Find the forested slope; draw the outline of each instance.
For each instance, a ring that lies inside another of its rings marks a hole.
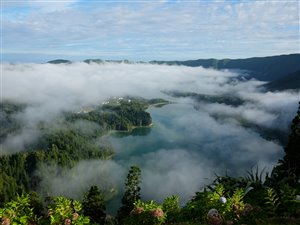
[[[82,160],[95,159],[108,159],[112,158],[114,154],[111,146],[104,143],[99,143],[97,139],[111,130],[127,131],[136,126],[146,126],[150,125],[152,121],[149,113],[145,111],[149,105],[146,100],[124,100],[120,101],[112,100],[110,102],[100,106],[96,106],[88,112],[85,111],[64,113],[59,121],[49,127],[41,124],[36,128],[39,132],[39,138],[32,143],[26,145],[24,150],[10,149],[5,144],[1,143],[2,150],[6,150],[6,154],[0,156],[0,205],[15,197],[18,192],[19,194],[33,190],[37,190],[41,177],[36,173],[42,165],[54,165],[71,168]],[[18,134],[21,130],[22,125],[17,119],[16,115],[26,108],[27,105],[5,101],[1,103],[1,139],[3,142],[8,135]],[[9,154],[9,151],[18,153]]]
[[[259,80],[266,81],[273,81],[282,77],[300,70],[300,54],[291,54],[289,55],[284,55],[264,57],[257,57],[242,59],[204,59],[181,61],[151,61],[151,63],[157,64],[180,65],[190,66],[192,67],[201,66],[205,68],[223,69],[227,69],[246,70],[250,78],[255,78]]]

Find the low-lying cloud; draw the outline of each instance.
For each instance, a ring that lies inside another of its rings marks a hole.
[[[119,191],[119,187],[122,187],[124,177],[127,172],[125,168],[113,161],[109,160],[104,161],[100,160],[90,160],[88,161],[82,161],[78,163],[75,167],[69,170],[65,168],[61,168],[55,165],[49,165],[45,164],[40,167],[37,173],[38,176],[43,178],[39,188],[41,193],[45,194],[49,194],[56,196],[65,196],[71,198],[75,198],[82,197],[84,193],[86,193],[90,187],[95,185],[99,187],[103,194],[108,197],[113,196]]]
[[[83,107],[96,104],[100,104],[107,99],[112,97],[129,95],[147,98],[166,97],[161,91],[170,90],[193,91],[200,91],[211,94],[215,92],[222,93],[227,90],[218,87],[226,82],[228,78],[236,76],[236,74],[229,72],[222,72],[208,69],[160,65],[142,64],[118,64],[114,63],[96,64],[79,63],[54,65],[52,64],[3,64],[3,99],[27,103],[28,107],[21,113],[17,115],[18,119],[22,121],[28,129],[32,130],[41,122],[48,124],[52,124],[62,111],[72,111],[77,112]],[[9,148],[9,144],[3,146]]]
[[[153,198],[160,201],[169,194],[180,194],[182,202],[186,202],[197,190],[210,182],[213,174],[229,172],[235,175],[241,175],[245,170],[257,165],[270,170],[283,154],[282,146],[275,140],[267,140],[245,123],[268,129],[273,129],[287,133],[292,119],[296,113],[300,92],[262,92],[260,88],[261,82],[253,80],[248,81],[237,79],[238,74],[230,71],[220,71],[195,67],[142,64],[125,64],[109,63],[99,64],[78,62],[69,64],[3,64],[3,99],[26,103],[27,108],[15,116],[25,126],[17,135],[10,134],[2,144],[1,154],[7,154],[25,150],[25,146],[38,137],[38,124],[53,125],[63,111],[77,112],[83,107],[101,103],[110,97],[136,96],[147,98],[164,98],[178,103],[165,106],[160,109],[151,110],[155,118],[156,110],[160,110],[160,116],[164,115],[168,122],[164,123],[157,118],[155,126],[147,137],[159,132],[157,141],[168,142],[164,147],[156,147],[155,140],[132,137],[130,145],[122,146],[115,140],[117,161],[83,161],[70,170],[64,170],[51,166],[46,166],[38,172],[43,176],[42,187],[46,187],[50,194],[74,197],[79,196],[91,185],[98,185],[107,190],[115,189],[122,190],[123,182],[129,166],[135,163],[141,167],[143,176],[142,195],[147,199]],[[175,98],[167,95],[166,91],[194,92],[199,94],[237,96],[245,102],[237,107],[219,103],[197,102],[188,98]],[[97,125],[78,121],[74,126],[81,127],[87,132],[91,129],[98,129]],[[150,153],[142,150],[143,146],[152,146]]]

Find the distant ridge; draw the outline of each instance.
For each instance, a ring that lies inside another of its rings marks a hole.
[[[268,90],[273,91],[277,91],[293,89],[300,89],[300,70],[299,70],[295,72],[287,75],[276,80],[268,83],[264,85]]]
[[[293,73],[300,70],[300,54],[291,54],[289,55],[285,55],[262,57],[257,57],[242,59],[224,59],[220,60],[216,59],[204,59],[181,61],[152,61],[149,63],[157,64],[178,65],[182,65],[194,67],[201,66],[205,68],[224,69],[235,69],[246,70],[251,78],[255,78],[259,80],[266,81],[273,81],[278,79],[285,75]]]
[[[202,59],[182,61],[150,61],[149,64],[182,65],[192,67],[196,67],[201,66],[205,68],[211,68],[220,70],[224,69],[239,70],[245,71],[249,78],[254,78],[258,80],[271,82],[282,78],[287,75],[291,74],[296,73],[296,77],[300,75],[295,72],[300,71],[300,54],[291,54],[287,55],[283,55],[263,57],[255,57],[243,59]],[[147,63],[142,61],[136,62],[125,60],[113,60],[91,59],[87,59],[83,61],[86,63],[103,63],[107,62],[131,64],[136,63]],[[47,62],[53,64],[70,63],[72,61],[61,59],[57,59]],[[300,84],[297,84],[299,87],[300,89]]]
[[[71,61],[63,59],[55,59],[57,60],[52,60],[47,62],[47,63],[54,64],[58,64],[71,63]]]

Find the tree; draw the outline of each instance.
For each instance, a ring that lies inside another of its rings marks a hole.
[[[299,149],[300,143],[300,101],[298,109],[297,114],[293,120],[292,122],[291,129],[291,134],[290,132],[288,143],[284,150],[285,150],[285,155],[283,159],[283,160],[278,161],[281,163],[273,169],[272,173],[272,177],[275,182],[281,181],[285,181],[282,183],[288,183],[291,185],[295,185],[299,184],[300,174],[300,147]]]
[[[140,189],[139,185],[141,182],[141,171],[139,167],[137,166],[132,166],[130,169],[125,182],[125,192],[123,197],[122,198],[122,205],[118,211],[117,217],[118,221],[122,224],[122,222],[130,213],[133,210],[134,206],[134,202],[141,199],[140,197],[140,193],[141,187]]]
[[[300,175],[300,125],[300,101],[298,109],[297,114],[293,120],[292,122],[291,129],[291,133],[289,136],[289,140],[285,150],[284,162],[283,163],[287,169],[291,171],[298,179]]]
[[[84,215],[89,217],[91,222],[94,223],[99,224],[103,224],[105,220],[106,215],[104,211],[105,211],[104,198],[101,193],[97,186],[92,186],[88,192],[85,195],[82,203]]]

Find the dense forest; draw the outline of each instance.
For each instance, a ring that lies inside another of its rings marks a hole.
[[[231,69],[244,70],[249,77],[258,79],[259,80],[269,81],[273,81],[285,76],[285,75],[299,71],[300,67],[299,62],[300,58],[300,54],[292,54],[288,55],[284,55],[265,57],[257,57],[242,59],[202,59],[182,61],[151,61],[151,63],[157,64],[180,65],[189,66],[194,67],[201,66],[205,68],[224,69]]]
[[[63,197],[41,196],[36,192],[40,179],[36,170],[45,163],[71,168],[82,159],[110,159],[113,155],[113,149],[109,146],[94,142],[95,138],[102,135],[111,130],[127,131],[137,126],[148,126],[152,123],[150,114],[145,111],[150,104],[158,105],[168,103],[161,99],[154,99],[150,100],[127,98],[109,99],[101,105],[88,107],[76,112],[63,114],[58,126],[47,128],[40,125],[39,129],[42,134],[35,143],[27,146],[27,150],[13,154],[7,154],[0,157],[1,178],[0,183],[0,217],[3,225],[18,224],[178,224],[300,224],[300,183],[299,151],[300,141],[300,104],[297,114],[292,122],[291,131],[288,142],[285,148],[285,156],[273,170],[273,171],[264,178],[260,170],[249,171],[247,176],[241,177],[220,176],[216,175],[215,181],[195,194],[185,206],[179,206],[179,196],[166,196],[165,200],[160,204],[154,201],[143,201],[140,196],[142,172],[138,166],[132,166],[125,181],[125,191],[122,200],[122,204],[115,218],[105,213],[105,195],[99,187],[92,185],[80,201]],[[11,133],[19,130],[21,126],[14,118],[15,114],[25,109],[27,105],[9,102],[3,102],[1,106],[1,130],[6,131],[1,133],[1,140]],[[185,93],[201,101],[212,100],[217,102],[224,101],[234,104],[239,104],[239,100],[191,94]],[[76,121],[96,123],[102,125],[89,132],[84,131],[75,126]]]
[[[268,83],[263,86],[267,88],[267,90],[269,90],[274,91],[292,89],[299,89],[300,81],[300,70],[297,71],[289,74],[288,74],[285,76],[273,81]]]
[[[106,160],[112,158],[114,154],[112,147],[104,143],[97,143],[97,138],[111,130],[126,131],[138,126],[150,126],[152,121],[150,114],[145,111],[150,104],[145,100],[127,99],[111,99],[104,104],[91,108],[88,112],[84,109],[78,112],[69,113],[64,114],[57,123],[50,127],[46,127],[40,123],[38,128],[40,135],[36,141],[26,146],[24,151],[0,156],[0,206],[15,197],[17,193],[20,194],[31,191],[36,191],[39,185],[40,178],[36,171],[45,164],[55,165],[70,168],[74,166],[81,160],[96,159],[101,159]],[[21,111],[25,109],[27,105],[4,101],[1,104],[1,138],[2,142],[9,134],[20,132],[22,126],[21,122],[16,119],[16,115]],[[91,123],[98,126],[89,126],[88,129],[83,129],[85,124],[90,125]],[[75,126],[78,122],[80,126]],[[1,148],[6,148],[4,144]],[[13,149],[7,149],[8,152]],[[150,102],[156,101],[152,99]]]

